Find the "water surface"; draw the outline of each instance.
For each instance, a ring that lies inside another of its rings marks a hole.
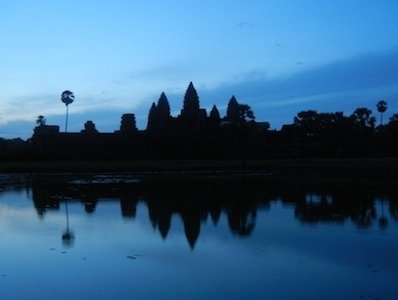
[[[140,176],[132,174],[89,174],[83,175],[55,174],[49,175],[3,175],[0,179],[0,287],[2,299],[264,299],[398,299],[398,212],[397,189],[388,185],[340,184],[306,182],[287,179],[277,179],[265,174],[226,176],[210,174],[199,176]]]

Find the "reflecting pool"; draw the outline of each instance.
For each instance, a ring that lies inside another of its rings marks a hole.
[[[340,184],[327,182],[309,182],[278,178],[265,174],[228,174],[166,174],[96,174],[0,175],[0,283],[1,299],[398,299],[398,188],[393,185],[372,185],[361,183]]]

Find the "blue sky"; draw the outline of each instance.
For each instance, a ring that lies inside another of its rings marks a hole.
[[[199,95],[201,106],[209,109],[215,103],[223,116],[228,99],[234,94],[240,102],[249,104],[253,109],[258,121],[269,121],[272,128],[279,129],[282,124],[291,122],[299,110],[313,109],[330,112],[343,111],[349,116],[356,107],[365,106],[374,110],[378,100],[385,99],[388,103],[387,119],[392,113],[398,113],[398,2],[394,0],[328,0],[240,0],[195,1],[73,0],[0,0],[0,137],[30,137],[38,115],[45,115],[48,124],[64,126],[65,107],[60,98],[62,91],[69,89],[75,93],[76,99],[70,106],[69,131],[80,131],[87,120],[93,120],[100,131],[111,132],[119,128],[121,113],[136,113],[138,128],[145,129],[150,103],[157,101],[162,91],[166,93],[175,117],[181,108],[183,96],[189,82],[193,81]]]

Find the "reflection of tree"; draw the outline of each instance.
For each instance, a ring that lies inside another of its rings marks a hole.
[[[381,215],[378,222],[379,223],[379,227],[383,230],[385,230],[388,226],[388,219],[385,217],[384,212],[384,200],[383,198],[380,200],[381,204]]]
[[[392,218],[396,220],[398,220],[398,201],[390,201],[389,206],[389,212]]]
[[[378,212],[376,210],[375,202],[376,196],[375,194],[359,187],[354,188],[350,187],[340,187],[330,192],[310,192],[303,200],[303,198],[295,204],[295,212],[296,216],[300,221],[309,223],[326,222],[343,222],[350,219],[358,228],[368,228],[372,226],[377,219]],[[385,224],[383,203],[381,209],[381,218],[379,218],[379,225],[383,227]]]
[[[32,197],[33,203],[39,217],[43,218],[47,210],[59,210],[59,204],[60,196],[57,192],[57,187],[40,180],[39,178],[35,178],[38,180],[32,180]]]
[[[227,208],[228,223],[232,232],[237,234],[241,236],[247,236],[251,234],[254,229],[255,225],[256,217],[256,207],[249,202],[243,201],[237,201]]]
[[[374,204],[374,198],[370,197],[370,195],[366,194],[360,194],[355,198],[349,199],[352,203],[357,205],[352,205],[353,211],[352,209],[351,218],[356,225],[360,228],[367,228],[371,226],[376,218],[376,210]],[[355,197],[352,194],[351,197]]]
[[[69,224],[69,215],[68,204],[68,200],[66,200],[65,203],[66,224],[66,228],[63,234],[62,235],[62,242],[65,247],[69,247],[73,246],[75,237],[73,231],[70,229]]]
[[[91,214],[95,212],[96,207],[98,200],[92,195],[86,195],[82,197],[82,201],[84,202],[84,206],[86,213]]]
[[[357,185],[344,186],[324,184],[304,183],[299,180],[266,180],[262,177],[238,176],[216,177],[212,178],[204,177],[189,179],[184,177],[148,179],[139,184],[95,184],[87,180],[88,184],[76,184],[72,181],[55,178],[35,177],[32,181],[32,192],[33,202],[39,216],[43,217],[48,209],[59,209],[61,201],[65,201],[66,217],[66,229],[62,237],[63,242],[67,244],[73,242],[73,234],[69,227],[68,202],[64,199],[80,199],[87,213],[95,213],[96,204],[100,201],[120,201],[121,215],[125,218],[136,218],[138,201],[143,201],[147,205],[149,219],[162,238],[166,239],[172,227],[172,214],[179,216],[182,220],[187,241],[193,250],[200,236],[202,222],[211,219],[216,226],[224,213],[226,215],[230,231],[239,236],[249,236],[255,228],[258,209],[269,207],[272,199],[279,199],[285,204],[295,208],[295,216],[300,222],[307,223],[330,222],[339,223],[350,220],[360,228],[367,228],[377,223],[384,229],[387,225],[384,205],[388,203],[388,211],[392,218],[398,219],[397,191],[393,188],[389,189],[385,188],[381,205],[381,212],[376,210],[375,199],[379,197],[369,188]]]
[[[301,221],[309,223],[326,222],[343,222],[347,215],[344,214],[344,208],[343,211],[336,201],[331,202],[331,196],[323,194],[318,194],[311,191],[297,202],[296,201],[295,210],[295,216]]]
[[[232,232],[242,236],[247,236],[251,234],[254,229],[255,225],[256,217],[256,211],[252,211],[249,215],[243,214],[239,211],[237,210],[230,210],[228,213],[228,222]]]

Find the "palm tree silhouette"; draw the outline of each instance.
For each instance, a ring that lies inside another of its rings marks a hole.
[[[380,122],[381,124],[379,125],[383,125],[383,114],[387,109],[387,102],[383,100],[381,100],[377,103],[377,108],[378,112],[380,112],[381,117]]]
[[[65,90],[61,95],[61,100],[66,106],[66,115],[65,128],[65,132],[67,132],[68,120],[68,108],[69,104],[70,104],[74,101],[75,97],[73,93],[74,92],[68,91],[70,90]]]

